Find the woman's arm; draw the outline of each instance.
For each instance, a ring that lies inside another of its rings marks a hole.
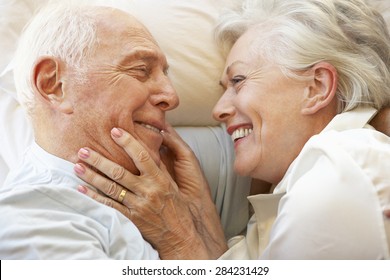
[[[89,149],[82,149],[79,154],[81,160],[105,174],[107,177],[100,175],[83,164],[77,164],[74,169],[80,177],[107,195],[107,197],[81,186],[80,190],[96,200],[120,211],[137,225],[143,235],[159,252],[162,259],[189,259],[193,258],[204,259],[219,257],[227,248],[218,214],[212,201],[208,186],[195,156],[189,148],[174,131],[171,127],[164,134],[164,145],[168,148],[173,159],[171,167],[175,174],[176,183],[170,175],[165,165],[157,166],[140,143],[135,140],[131,135],[122,130],[114,129],[112,135],[117,144],[124,148],[135,163],[140,172],[139,176],[133,174]]]

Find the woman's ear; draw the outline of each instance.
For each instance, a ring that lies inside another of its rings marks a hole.
[[[36,93],[40,99],[54,109],[62,112],[68,114],[73,112],[72,106],[63,90],[62,72],[64,66],[61,60],[53,57],[41,57],[35,64],[33,70],[33,75],[32,79],[34,88]]]
[[[310,71],[312,72],[312,78],[304,92],[304,99],[302,105],[302,113],[308,115],[316,113],[323,108],[329,105],[334,99],[336,95],[338,76],[337,71],[334,66],[329,63],[325,62],[319,62],[312,67]]]

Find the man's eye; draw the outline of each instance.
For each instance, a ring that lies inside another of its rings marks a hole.
[[[146,81],[149,77],[150,75],[150,69],[148,67],[144,66],[140,67],[137,67],[132,70],[135,70],[135,77],[142,81]]]
[[[142,72],[146,74],[148,73],[148,71],[147,67],[143,67],[145,66],[141,67],[138,67],[134,69],[141,72]]]

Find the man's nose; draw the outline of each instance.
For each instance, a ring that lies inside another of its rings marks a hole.
[[[166,111],[172,110],[172,109],[176,108],[179,104],[179,99],[175,89],[174,88],[170,79],[166,76],[165,76],[159,80],[156,84],[154,91],[154,92],[151,96],[151,101],[154,106],[158,106],[161,110]]]

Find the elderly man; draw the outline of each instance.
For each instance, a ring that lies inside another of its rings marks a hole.
[[[178,98],[167,75],[167,60],[147,29],[130,15],[112,8],[92,6],[57,6],[44,8],[31,22],[22,36],[16,55],[15,77],[19,99],[26,108],[33,123],[35,142],[27,151],[20,166],[9,175],[0,193],[0,259],[158,259],[158,253],[145,241],[136,227],[119,212],[94,201],[77,191],[77,185],[84,183],[74,175],[73,166],[78,161],[77,152],[81,147],[92,147],[110,159],[135,172],[136,168],[125,152],[114,143],[109,132],[114,127],[125,127],[144,145],[156,163],[160,161],[159,150],[163,139],[160,132],[165,126],[165,112],[178,106]]]

